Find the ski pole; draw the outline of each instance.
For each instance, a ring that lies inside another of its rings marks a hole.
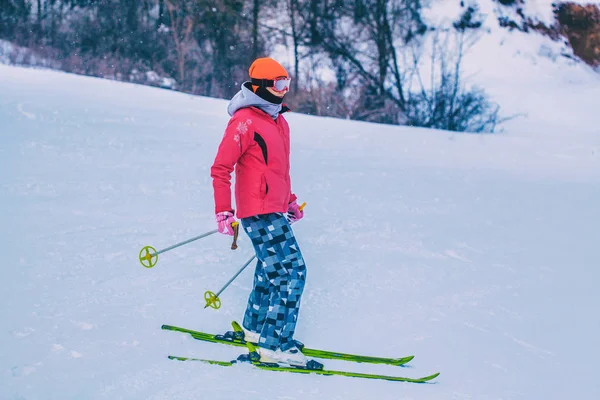
[[[213,230],[193,238],[189,239],[166,248],[158,251],[152,246],[146,246],[141,249],[139,256],[139,260],[143,266],[147,268],[151,268],[156,265],[158,259],[158,255],[169,251],[184,245],[192,242],[206,237],[214,234],[218,232],[218,230]],[[237,238],[239,230],[239,223],[235,221],[232,225],[234,229],[234,239],[231,247],[233,250],[237,249]]]
[[[221,301],[218,296],[239,276],[242,272],[256,257],[256,254],[250,258],[234,276],[219,290],[216,294],[210,291],[206,291],[204,295],[205,301],[206,299],[206,304],[204,308],[210,307],[214,309],[219,309],[221,306]]]

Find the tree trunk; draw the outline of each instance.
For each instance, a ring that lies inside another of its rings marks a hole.
[[[320,43],[320,39],[318,21],[318,10],[319,0],[311,0],[310,5],[310,39],[312,45],[316,45]]]
[[[37,0],[37,24],[36,28],[38,36],[38,44],[41,40],[43,36],[42,27],[42,4],[41,0]]]
[[[126,6],[126,21],[128,32],[128,34],[132,34],[137,31],[138,27],[138,0],[128,0],[128,4]]]
[[[164,24],[165,24],[164,17],[164,11],[165,13],[164,6],[164,0],[159,0],[158,4],[159,6],[158,15],[157,24],[159,27]]]
[[[258,21],[260,9],[260,0],[253,0],[253,20],[252,31],[253,43],[252,58],[254,59],[258,58],[259,54],[258,37]]]
[[[378,67],[379,71],[378,82],[378,93],[380,96],[385,94],[385,82],[387,74],[388,63],[387,40],[384,27],[384,21],[387,17],[386,8],[387,0],[377,0],[375,12],[375,23],[376,37],[375,39],[377,44],[378,58]]]
[[[299,40],[298,33],[296,27],[296,11],[298,7],[297,0],[290,0],[289,4],[293,44],[294,54],[294,78],[292,82],[292,89],[294,92],[298,92],[299,69]]]
[[[177,60],[179,83],[180,87],[184,87],[185,75],[185,64],[187,53],[186,44],[191,38],[193,27],[193,21],[188,14],[183,3],[174,4],[174,0],[166,0],[169,14],[169,18],[171,26],[171,31],[174,42],[177,55]]]
[[[403,87],[402,79],[398,63],[396,48],[394,46],[393,40],[393,36],[390,25],[387,12],[385,14],[384,25],[385,35],[390,51],[392,57],[393,67],[393,74],[394,76],[396,89],[398,93],[399,107],[403,112],[407,111],[405,110],[406,102]]]

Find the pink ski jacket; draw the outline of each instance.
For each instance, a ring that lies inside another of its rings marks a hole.
[[[281,113],[287,111],[287,106],[275,113],[275,119],[257,106],[236,109],[226,129],[211,170],[213,182],[215,205],[215,213],[234,210],[231,203],[231,173],[235,170],[235,197],[238,219],[276,212],[287,212],[289,203],[297,198],[291,193],[290,166],[290,130],[287,122]]]

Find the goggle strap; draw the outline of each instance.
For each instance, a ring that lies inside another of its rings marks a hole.
[[[264,79],[251,78],[251,83],[254,85],[264,87],[273,87],[274,85],[274,80]]]

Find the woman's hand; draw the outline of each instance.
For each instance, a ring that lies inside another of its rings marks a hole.
[[[234,236],[234,229],[232,225],[237,222],[232,212],[228,211],[224,211],[216,214],[216,219],[219,233],[231,236]]]
[[[297,204],[296,200],[292,201],[294,202],[289,203],[288,208],[287,214],[287,218],[290,224],[295,224],[293,223],[297,222],[304,217],[304,214],[303,207]]]

